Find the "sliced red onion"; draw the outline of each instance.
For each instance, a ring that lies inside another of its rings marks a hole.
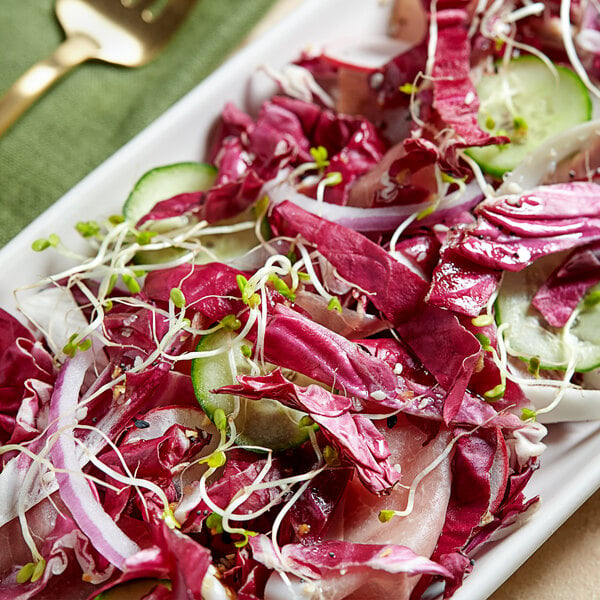
[[[372,232],[393,231],[405,221],[410,215],[421,211],[428,206],[422,203],[381,207],[364,208],[351,206],[344,206],[320,202],[297,191],[286,179],[280,177],[266,183],[263,187],[262,193],[267,194],[273,204],[278,204],[287,199],[307,211],[311,213],[359,232]],[[462,195],[453,195],[441,201],[436,211],[438,215],[443,211],[454,209],[460,206],[469,206],[473,203],[475,187],[472,187]]]
[[[84,331],[88,324],[81,310],[75,301],[71,292],[63,287],[48,287],[34,294],[25,296],[20,299],[20,309],[41,331],[45,332],[45,337],[54,355],[59,356],[64,356],[62,349],[69,340],[70,336],[75,332]]]
[[[539,185],[556,170],[557,166],[561,161],[584,147],[595,138],[600,137],[600,120],[594,120],[573,127],[552,137],[531,153],[511,172],[507,175],[502,185],[498,190],[498,194],[518,194]]]
[[[73,358],[67,359],[58,376],[51,400],[49,419],[53,424],[50,433],[58,435],[50,454],[52,461],[56,468],[67,471],[56,474],[60,496],[80,529],[89,539],[92,544],[107,560],[121,570],[126,559],[140,550],[139,546],[125,534],[105,511],[90,487],[81,470],[79,459],[80,453],[73,438],[72,428],[77,422],[76,416],[79,394],[86,372],[92,362],[93,356],[92,351],[79,352]]]

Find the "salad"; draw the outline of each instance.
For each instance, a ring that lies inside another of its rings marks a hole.
[[[541,500],[527,491],[531,476],[543,463],[550,423],[599,419],[600,313],[598,142],[600,123],[593,119],[600,49],[597,6],[570,2],[403,2],[389,3],[389,34],[305,49],[284,69],[261,68],[279,89],[253,112],[226,99],[206,157],[152,168],[134,184],[119,213],[72,223],[87,247],[81,252],[51,232],[33,242],[32,251],[64,256],[65,268],[15,291],[18,314],[1,310],[0,525],[6,548],[0,564],[0,598],[117,599],[264,599],[423,598],[438,584],[450,599],[476,564],[479,550],[529,519]]]

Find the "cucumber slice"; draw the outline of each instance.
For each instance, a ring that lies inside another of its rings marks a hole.
[[[587,89],[579,77],[571,69],[557,65],[555,73],[537,57],[525,56],[513,60],[505,67],[500,67],[497,73],[483,76],[477,86],[478,95],[481,102],[478,117],[479,124],[482,129],[494,134],[504,133],[512,140],[510,144],[467,149],[467,154],[473,158],[485,172],[497,177],[514,168],[532,151],[547,139],[560,132],[590,119],[592,115],[592,103]]]
[[[506,337],[512,354],[528,362],[533,358],[540,361],[541,368],[563,370],[567,367],[571,354],[575,353],[575,371],[584,372],[597,368],[600,364],[600,304],[586,304],[585,299],[579,307],[580,312],[571,329],[570,343],[565,343],[561,329],[549,326],[540,314],[531,304],[531,300],[538,289],[546,280],[556,265],[556,257],[549,257],[537,261],[525,270],[515,273],[505,272],[495,307],[497,323],[509,323]],[[600,285],[591,289],[590,294],[600,289]]]
[[[259,244],[254,228],[230,233],[223,233],[203,235],[201,239],[202,247],[196,255],[193,262],[197,264],[204,264],[217,261],[228,262],[247,253]],[[178,258],[186,251],[175,246],[159,250],[142,250],[137,252],[134,260],[137,264],[164,263]],[[248,221],[252,221],[256,219],[254,207],[250,208],[234,218],[223,220],[214,225],[225,226]]]
[[[240,349],[245,342],[234,342],[235,334],[225,330],[221,330],[215,333],[204,336],[198,343],[197,351],[213,350],[227,345],[229,352],[206,358],[197,358],[192,361],[191,375],[195,393],[200,405],[209,417],[213,420],[215,410],[222,409],[227,416],[234,411],[235,405],[234,397],[230,395],[213,394],[211,390],[235,383],[235,374],[249,374],[249,366]],[[305,414],[282,405],[278,402],[270,399],[252,400],[240,398],[240,410],[234,421],[239,435],[237,439],[239,444],[268,447],[277,452],[298,446],[307,440],[311,426],[301,426],[300,421]],[[231,361],[235,366],[233,371]]]
[[[123,216],[134,225],[159,202],[181,193],[200,191],[210,188],[214,183],[217,173],[216,167],[207,163],[189,162],[181,162],[154,168],[147,172],[138,180],[123,207]]]
[[[155,168],[147,172],[138,180],[123,207],[123,216],[134,225],[159,202],[181,193],[200,191],[210,188],[214,183],[217,173],[216,167],[207,163],[189,162],[181,162]],[[202,264],[216,260],[227,261],[243,254],[255,247],[259,243],[253,230],[246,230],[235,233],[204,236],[202,242],[207,251],[198,253],[195,262]],[[142,250],[137,253],[134,260],[137,264],[164,263],[177,259],[186,251],[181,248],[173,247],[159,250]],[[187,224],[187,220],[172,218],[153,223],[149,227],[154,231],[165,232]],[[253,209],[248,211],[232,219],[222,221],[218,225],[228,225],[254,219]]]

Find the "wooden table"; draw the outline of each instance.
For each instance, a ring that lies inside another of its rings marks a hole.
[[[541,547],[488,600],[600,600],[600,491],[594,495]],[[299,5],[304,0],[279,0],[270,12],[254,31],[251,38],[258,36]],[[473,600],[487,600],[483,598],[473,598]]]

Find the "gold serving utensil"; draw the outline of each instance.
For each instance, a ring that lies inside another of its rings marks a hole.
[[[48,58],[32,66],[14,83],[0,100],[0,136],[4,133],[28,107],[60,78],[76,66],[90,59],[95,59],[130,67],[140,66],[150,61],[166,44],[186,17],[196,0],[57,0],[55,7],[56,15],[66,34],[66,39]]]

